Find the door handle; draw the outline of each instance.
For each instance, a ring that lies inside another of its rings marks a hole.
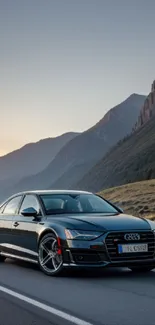
[[[14,222],[13,226],[16,227],[20,224],[18,222]]]

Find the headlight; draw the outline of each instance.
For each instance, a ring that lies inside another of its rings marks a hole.
[[[95,239],[103,234],[104,233],[99,232],[91,231],[93,232],[89,231],[77,230],[73,230],[65,229],[66,238],[72,240],[91,240]]]

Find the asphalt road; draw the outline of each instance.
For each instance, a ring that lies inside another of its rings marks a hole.
[[[46,276],[40,272],[36,266],[19,262],[7,260],[5,263],[0,264],[0,325],[62,325],[85,325],[89,324],[96,325],[155,325],[155,272],[143,275],[139,274],[135,275],[129,269],[115,269],[103,270],[103,272],[91,272],[90,274],[81,272],[73,272],[60,278],[53,278]],[[75,317],[70,323],[71,316]]]

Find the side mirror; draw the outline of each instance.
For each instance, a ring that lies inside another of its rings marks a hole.
[[[23,209],[21,212],[21,213],[23,216],[32,217],[30,216],[34,217],[38,215],[38,212],[32,207],[28,207],[30,208]]]

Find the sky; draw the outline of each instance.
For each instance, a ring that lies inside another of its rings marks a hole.
[[[69,131],[84,131],[100,120],[109,109],[118,104],[133,93],[148,94],[152,83],[155,78],[155,42],[154,38],[155,26],[155,0],[149,0],[25,0],[0,0],[0,156],[22,146],[29,142],[35,142],[42,138],[53,137]]]

